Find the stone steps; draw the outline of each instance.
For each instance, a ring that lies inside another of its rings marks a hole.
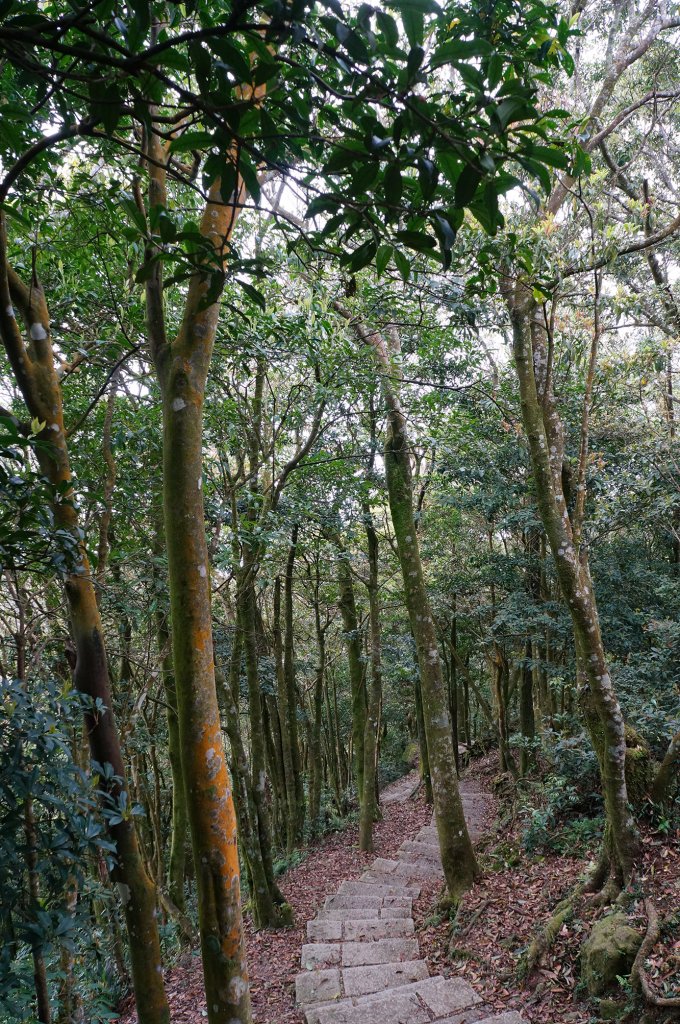
[[[303,1010],[307,1024],[494,1024],[522,1024],[522,1017],[514,1010],[495,1015],[481,1000],[469,983],[461,978],[430,977],[427,962],[421,958],[412,915],[413,900],[420,895],[420,883],[443,877],[436,827],[432,824],[421,829],[415,837],[405,840],[394,858],[376,858],[358,880],[344,881],[335,894],[327,897],[316,918],[307,923],[308,942],[302,947],[301,962],[303,970],[295,979],[297,1003]],[[470,817],[473,842],[479,838],[479,808],[486,796],[464,791],[463,806]],[[395,788],[396,799],[407,800],[413,789],[413,778]]]

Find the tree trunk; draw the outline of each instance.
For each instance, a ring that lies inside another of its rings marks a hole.
[[[364,517],[368,548],[369,577],[368,588],[369,600],[371,681],[365,727],[364,745],[363,798],[361,802],[359,834],[359,850],[369,852],[373,850],[373,824],[379,813],[376,782],[378,734],[382,688],[381,647],[378,546],[378,540],[369,507],[367,503],[364,508]]]
[[[67,556],[72,561],[63,578],[76,657],[73,677],[76,688],[93,702],[85,717],[91,756],[96,762],[113,766],[114,778],[100,783],[106,808],[119,808],[128,795],[119,737],[114,717],[107,662],[93,578],[72,495],[71,472],[64,425],[61,387],[54,362],[47,303],[40,283],[34,275],[29,289],[17,276],[7,263],[4,214],[0,211],[0,330],[16,379],[31,416],[44,424],[39,436],[44,445],[38,452],[41,470],[61,496],[53,505],[54,526],[73,541]],[[122,900],[128,933],[134,990],[140,1024],[166,1024],[169,1020],[169,1010],[164,987],[157,921],[155,891],[142,862],[133,818],[125,813],[118,822],[107,825],[116,849],[116,862],[111,873]],[[30,342],[26,347],[12,307],[18,308]]]
[[[420,773],[425,795],[425,802],[429,805],[433,804],[432,780],[429,759],[424,717],[422,695],[419,670],[416,665],[416,672],[414,682],[414,694],[416,714],[416,726],[419,748]]]
[[[222,736],[216,688],[213,648],[211,593],[203,498],[203,402],[219,315],[219,299],[210,298],[216,272],[224,271],[234,228],[247,194],[239,175],[230,202],[224,203],[219,178],[212,183],[199,228],[209,253],[189,279],[181,322],[173,339],[168,338],[165,319],[162,262],[157,262],[146,279],[146,327],[162,398],[163,434],[163,500],[171,612],[173,657],[182,763],[198,895],[199,923],[208,1024],[233,1024],[251,1021],[241,904],[236,817]],[[165,144],[153,125],[146,135],[149,210],[167,206]],[[149,244],[148,260],[158,251]],[[224,154],[236,163],[236,153]],[[218,295],[224,279],[220,275]]]
[[[296,844],[302,841],[306,809],[303,774],[298,725],[298,705],[295,675],[293,606],[293,576],[298,534],[298,527],[296,523],[292,529],[284,582],[284,641],[283,664],[285,687],[287,695],[287,706],[293,767],[294,819],[294,838]]]
[[[534,702],[533,687],[533,670],[531,665],[532,649],[532,640],[528,638],[525,645],[525,657],[521,667],[519,703],[520,732],[522,739],[522,744],[520,752],[520,775],[523,777],[527,775],[529,768],[533,761],[533,742],[535,738]]]
[[[315,832],[319,823],[323,769],[322,746],[321,740],[326,659],[325,632],[321,619],[319,593],[319,566],[317,561],[316,570],[316,578],[312,583],[311,578],[318,654],[318,661],[315,674],[312,704],[312,723],[310,749],[309,815],[312,828]]]
[[[672,739],[654,780],[652,788],[652,797],[655,802],[659,803],[665,800],[677,775],[677,769],[680,762],[680,731]]]
[[[341,613],[344,635],[347,651],[352,708],[352,735],[354,754],[355,775],[360,806],[364,793],[364,767],[365,763],[364,750],[367,704],[365,675],[362,660],[362,647],[350,561],[338,535],[334,539],[338,552],[336,567],[339,592],[338,605]]]
[[[296,825],[297,815],[296,810],[297,790],[295,778],[295,760],[293,754],[293,737],[291,733],[292,716],[289,707],[289,694],[284,667],[283,642],[281,623],[281,581],[277,576],[274,586],[274,605],[273,628],[278,697],[282,742],[282,747],[287,809],[286,824],[287,852],[291,853],[298,840]]]
[[[443,869],[450,896],[455,899],[474,883],[478,869],[465,818],[457,780],[447,693],[443,677],[434,621],[424,578],[413,510],[413,490],[410,446],[406,421],[393,380],[399,379],[399,341],[396,331],[391,331],[392,354],[381,335],[356,324],[355,329],[362,341],[373,349],[381,376],[381,385],[387,407],[388,431],[385,446],[385,465],[389,504],[401,568],[407,607],[418,656],[424,721],[432,783],[434,805]]]
[[[254,813],[251,823],[253,838],[248,859],[253,879],[252,901],[254,917],[258,927],[279,927],[282,923],[276,906],[284,902],[274,881],[273,862],[271,848],[271,827],[267,799],[266,752],[261,689],[259,680],[257,614],[255,593],[252,585],[253,577],[250,561],[246,557],[240,581],[237,601],[239,610],[238,621],[244,646],[249,699],[251,755],[249,797]]]
[[[556,409],[550,381],[547,374],[548,358],[532,295],[523,284],[508,285],[504,289],[512,323],[514,355],[519,385],[522,415],[529,445],[539,513],[552,554],[562,594],[571,614],[576,650],[581,705],[599,763],[607,818],[607,840],[604,858],[616,883],[627,881],[631,876],[639,848],[638,836],[629,810],[625,774],[626,747],[623,716],[612,684],[601,634],[598,612],[585,545],[578,543],[569,514],[562,481],[563,459],[563,427]]]
[[[185,908],[184,886],[186,863],[186,849],[188,830],[187,806],[182,772],[179,727],[177,711],[177,700],[172,659],[171,640],[166,616],[159,606],[156,613],[156,626],[166,707],[168,735],[168,753],[172,782],[172,809],[170,851],[167,874],[168,891],[170,898],[179,911],[184,912]]]

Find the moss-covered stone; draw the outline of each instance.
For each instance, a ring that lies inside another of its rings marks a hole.
[[[601,999],[598,1004],[597,1011],[602,1021],[621,1021],[624,1015],[626,1004],[624,1000],[608,998],[606,999]]]
[[[600,995],[616,984],[617,977],[629,975],[636,954],[642,942],[642,936],[628,924],[626,916],[621,913],[615,913],[602,918],[595,923],[588,938],[582,947],[581,956],[582,977],[590,993],[594,995]]]

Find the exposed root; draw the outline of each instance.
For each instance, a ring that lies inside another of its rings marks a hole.
[[[170,897],[159,888],[158,893],[159,901],[167,916],[177,924],[182,941],[185,942],[191,946],[195,945],[197,937],[196,932],[191,921],[187,915],[177,907]]]
[[[455,920],[453,924],[452,933],[449,949],[450,953],[459,941],[463,939],[469,934],[476,923],[490,904],[491,900],[487,899],[482,902],[462,928],[459,928],[459,919],[464,905],[462,901],[459,905]]]
[[[553,914],[534,938],[519,963],[517,973],[520,980],[527,979],[540,964],[543,957],[551,948],[565,923],[573,916],[575,903],[587,889],[587,883],[580,882],[569,896],[557,904]]]
[[[645,961],[660,937],[661,927],[657,910],[651,899],[645,899],[644,904],[648,920],[647,932],[634,961],[630,977],[632,985],[636,990],[641,991],[647,1003],[657,1008],[680,1009],[680,997],[664,997],[658,996],[652,987],[644,967]]]

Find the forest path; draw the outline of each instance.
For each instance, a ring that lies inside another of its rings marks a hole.
[[[420,893],[421,886],[443,876],[436,831],[433,821],[420,829],[414,838],[403,841],[393,860],[377,857],[356,881],[343,881],[334,895],[328,896],[316,917],[307,924],[308,943],[302,947],[302,972],[296,976],[296,998],[308,1024],[473,1024],[523,1024],[517,1011],[495,1012],[486,1007],[466,979],[431,975],[426,961],[420,958],[419,941],[414,935],[413,902]],[[482,833],[489,798],[473,778],[459,783],[466,816],[473,842],[477,842]],[[412,774],[385,791],[380,800],[384,803],[407,801],[414,791]]]

